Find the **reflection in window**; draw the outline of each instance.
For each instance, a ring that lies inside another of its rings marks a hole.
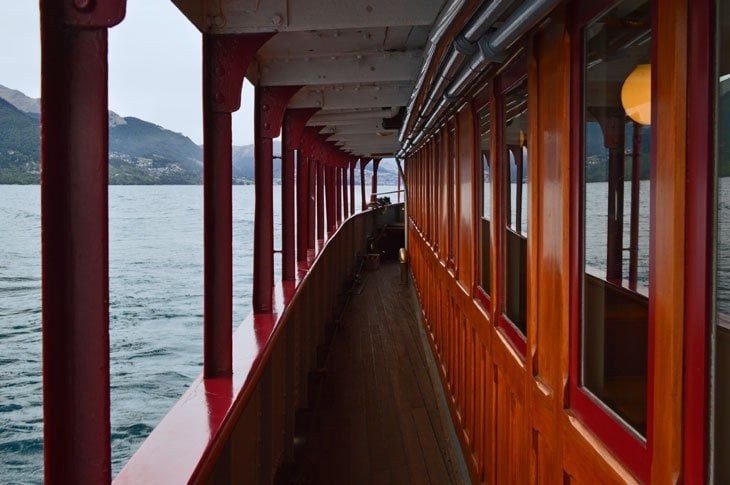
[[[646,431],[647,389],[646,381],[647,371],[649,256],[649,203],[651,74],[650,61],[651,33],[650,3],[646,0],[625,0],[588,26],[584,33],[584,164],[583,217],[584,249],[582,383],[587,389],[635,430],[644,435]]]
[[[719,21],[718,72],[719,76],[717,140],[718,165],[717,169],[718,179],[716,191],[718,204],[716,254],[717,267],[716,282],[716,325],[715,400],[715,483],[730,483],[730,410],[730,353],[730,5],[726,2],[719,2],[720,23]]]
[[[503,132],[502,163],[504,175],[503,184],[504,189],[502,202],[504,211],[503,242],[505,265],[505,289],[504,312],[509,319],[524,335],[526,331],[526,300],[527,296],[526,279],[527,226],[528,218],[527,196],[528,180],[527,176],[528,152],[527,142],[528,124],[527,99],[527,80],[525,79],[504,94],[502,99],[503,121]]]
[[[491,139],[490,111],[489,103],[479,110],[477,117],[479,137],[479,151],[481,159],[482,171],[482,203],[480,231],[480,254],[481,258],[480,277],[480,286],[487,294],[491,294],[491,281],[490,277],[491,265],[491,248],[490,221],[492,220],[491,197],[491,176],[490,161]]]

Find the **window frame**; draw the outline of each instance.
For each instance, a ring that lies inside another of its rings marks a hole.
[[[584,29],[607,11],[619,4],[623,0],[597,0],[593,2],[580,2],[575,5],[569,25],[571,40],[571,77],[570,198],[570,263],[569,372],[567,400],[566,406],[600,439],[623,464],[643,482],[649,482],[653,444],[652,436],[653,406],[653,391],[654,295],[649,291],[647,370],[647,428],[645,439],[622,421],[619,416],[582,385],[582,343],[584,264],[584,151],[585,145],[584,126]],[[655,264],[654,233],[656,213],[652,197],[649,222],[650,226],[649,260],[650,288]],[[649,0],[652,14],[652,33],[651,64],[656,65],[657,50],[656,23],[657,0]],[[655,193],[655,157],[656,144],[652,143],[649,161],[652,167],[650,180],[651,194]],[[651,141],[657,140],[656,123],[651,123]],[[652,92],[656,92],[656,69],[652,69]],[[652,104],[652,119],[656,120],[656,104]]]
[[[497,129],[494,134],[497,148],[493,157],[493,174],[495,197],[496,203],[493,208],[495,231],[497,238],[492,241],[497,249],[495,262],[497,269],[497,281],[492,283],[493,288],[498,288],[498,299],[495,303],[494,312],[496,316],[496,326],[505,336],[522,360],[526,359],[528,324],[524,336],[517,326],[506,314],[504,308],[506,301],[506,254],[504,232],[510,215],[505,213],[505,177],[504,170],[510,159],[505,160],[506,147],[504,143],[504,109],[503,102],[505,94],[522,82],[528,79],[527,52],[524,48],[513,56],[508,66],[493,81],[494,87],[493,124]],[[529,296],[530,257],[525,260],[527,276],[526,289]],[[532,198],[531,192],[533,184],[528,182],[528,207]],[[528,214],[528,233],[527,242],[529,255],[529,228],[533,215]],[[528,108],[528,120],[531,113]],[[528,144],[528,156],[531,151]],[[529,297],[525,312],[529,306]],[[529,99],[529,80],[528,82],[528,97]],[[531,135],[528,131],[528,140]],[[524,62],[520,62],[524,56]]]
[[[447,155],[446,165],[447,173],[446,177],[447,189],[447,212],[448,216],[447,245],[448,249],[446,257],[447,268],[456,274],[456,266],[457,254],[456,243],[458,238],[456,225],[457,223],[457,216],[456,212],[457,204],[457,194],[456,190],[457,178],[456,168],[458,163],[458,126],[455,118],[450,118],[445,125],[446,133],[446,151]]]
[[[479,113],[482,109],[486,108],[490,110],[490,123],[491,127],[490,144],[493,144],[495,132],[492,112],[494,105],[491,94],[492,83],[488,83],[474,98],[472,102],[475,148],[475,172],[477,176],[474,184],[473,197],[476,202],[475,219],[475,248],[474,285],[473,292],[478,301],[491,313],[494,290],[494,282],[489,274],[491,295],[481,286],[483,253],[481,235],[481,221],[484,209],[483,204],[484,196],[483,169],[481,151],[481,137]],[[492,195],[490,226],[491,233],[495,218],[494,195],[495,190],[494,183],[491,183]],[[490,171],[493,180],[494,150],[490,146],[490,157],[489,161]],[[491,236],[490,253],[494,247],[494,238]],[[494,261],[490,267],[490,273],[493,273],[492,269]]]
[[[716,225],[718,170],[716,119],[716,100],[718,71],[716,55],[719,31],[718,27],[717,0],[693,0],[688,27],[688,71],[694,74],[687,79],[687,92],[692,94],[693,102],[687,105],[687,179],[693,182],[687,184],[685,238],[687,259],[685,281],[685,338],[683,394],[683,405],[685,410],[683,436],[683,466],[685,476],[703,477],[709,481],[715,477],[708,477],[709,464],[715,459],[712,455],[710,403],[715,396],[711,396],[710,370],[715,364],[711,341],[713,335],[716,316],[714,273],[714,258],[717,236]],[[697,162],[693,163],[689,154],[695,154]]]

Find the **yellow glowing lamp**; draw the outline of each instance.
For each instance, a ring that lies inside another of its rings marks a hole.
[[[621,99],[623,107],[627,115],[633,120],[643,125],[650,125],[651,121],[651,64],[639,64],[629,75],[624,82],[621,91]]]

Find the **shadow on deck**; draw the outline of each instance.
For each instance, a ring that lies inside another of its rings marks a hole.
[[[448,413],[435,366],[418,318],[419,308],[412,286],[399,285],[399,268],[397,263],[384,263],[379,270],[363,273],[366,278],[362,292],[353,296],[333,337],[319,396],[316,414],[312,419],[310,437],[300,451],[295,469],[287,482],[298,483],[467,483],[468,477]]]

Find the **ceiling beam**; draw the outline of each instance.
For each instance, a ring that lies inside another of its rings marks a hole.
[[[222,0],[218,2],[207,2],[205,26],[197,25],[201,31],[221,34],[296,31],[304,31],[322,29],[352,29],[356,28],[431,25],[443,6],[445,0],[353,0],[349,1],[335,0]],[[194,9],[197,2],[183,0],[176,2],[183,12],[187,9]],[[190,18],[200,18],[191,12]]]
[[[421,51],[410,51],[406,52],[379,52],[358,54],[354,55],[289,59],[259,59],[259,85],[264,86],[299,85],[324,85],[393,82],[413,81],[417,76],[420,66],[422,55]]]
[[[306,87],[293,96],[289,103],[288,108],[313,108],[317,107],[325,109],[351,109],[402,106],[408,105],[412,88],[412,82],[403,82],[399,83],[386,83],[379,85],[364,85],[356,84],[314,87]]]
[[[328,137],[326,141],[336,141],[348,143],[360,143],[360,144],[389,142],[391,140],[397,140],[397,131],[391,131],[389,136],[382,136],[376,133],[370,132],[371,133],[353,134],[333,134]]]
[[[334,111],[320,111],[307,121],[307,126],[344,125],[361,125],[365,123],[371,124],[378,121],[382,127],[382,119],[391,117],[397,114],[397,110],[370,109],[372,110],[352,111],[346,111],[342,112]]]
[[[365,120],[357,124],[349,124],[345,125],[331,124],[325,126],[318,132],[324,135],[333,134],[361,134],[372,133],[385,130],[382,125],[382,120],[378,119],[379,120]]]

